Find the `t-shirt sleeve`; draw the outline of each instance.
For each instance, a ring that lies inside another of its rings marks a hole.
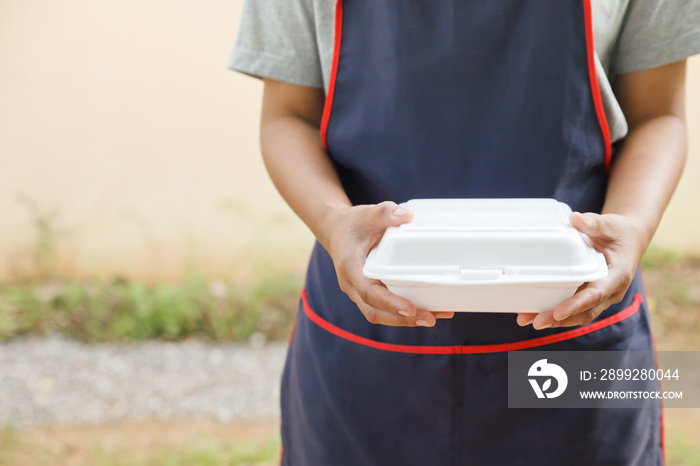
[[[623,23],[614,57],[611,66],[611,71],[616,74],[644,70],[664,65],[687,58],[700,52],[700,0],[631,0]]]
[[[315,30],[313,0],[246,0],[242,10],[237,39],[229,60],[229,68],[259,78],[264,77],[287,82],[293,84],[311,87],[324,87]]]

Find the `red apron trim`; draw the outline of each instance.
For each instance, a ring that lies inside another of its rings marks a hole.
[[[291,346],[294,336],[296,329],[296,321],[295,319],[288,341],[288,347]]]
[[[660,416],[660,444],[662,452],[662,465],[666,466],[666,459],[665,438],[664,417],[664,413],[663,398],[660,402],[661,411]],[[657,353],[657,349],[655,339],[653,333],[650,328],[650,335],[653,349],[654,353]],[[658,356],[656,359],[656,369],[659,370],[658,360]],[[659,388],[662,388],[660,380],[659,382]]]
[[[342,0],[336,0],[334,49],[332,63],[329,86],[327,95],[325,101],[321,127],[321,137],[325,148],[328,149],[327,138],[327,131],[333,102],[338,66],[342,34],[342,19],[343,9]]]
[[[664,413],[663,398],[660,402],[660,440],[660,444],[662,452],[662,465],[666,466],[666,459],[665,436]],[[650,333],[654,352],[657,352],[655,339],[653,333],[650,328]],[[659,369],[658,361],[657,357],[656,364],[656,368]],[[662,388],[660,380],[659,382],[659,388]]]
[[[596,71],[595,60],[595,51],[591,7],[590,0],[583,0],[584,6],[584,13],[586,25],[586,35],[589,77],[595,109],[605,145],[605,166],[606,172],[610,172],[611,156],[611,137],[608,123],[606,117]]]
[[[526,349],[559,342],[588,334],[626,319],[636,314],[643,300],[642,294],[636,294],[631,305],[627,308],[611,316],[594,323],[556,334],[510,343],[483,345],[451,346],[416,346],[385,343],[359,336],[342,329],[327,321],[314,312],[308,303],[306,290],[302,290],[301,296],[304,312],[309,319],[320,327],[337,336],[361,345],[392,352],[422,354],[467,354],[505,352]]]
[[[661,406],[660,421],[660,444],[662,452],[662,465],[666,466],[666,459],[665,438],[664,415],[663,399],[659,401]],[[650,336],[654,353],[658,353],[656,343],[652,329],[650,327]],[[646,286],[644,280],[643,274],[640,269],[640,279],[644,293],[646,294]],[[659,369],[658,362],[658,355],[656,358],[656,369]],[[661,383],[659,380],[659,387],[662,388]]]

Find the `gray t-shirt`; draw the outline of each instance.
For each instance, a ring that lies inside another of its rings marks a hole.
[[[638,71],[660,66],[683,59],[700,52],[700,0],[591,0],[599,84],[613,141],[623,138],[628,130],[624,116],[612,91],[610,82],[616,74]],[[229,67],[250,75],[269,78],[309,87],[328,88],[333,55],[335,0],[245,0],[237,41],[230,58]]]

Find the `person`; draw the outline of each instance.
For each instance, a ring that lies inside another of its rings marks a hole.
[[[278,191],[317,237],[284,370],[281,393],[283,465],[657,465],[663,462],[661,406],[645,409],[507,409],[507,352],[518,350],[651,350],[653,345],[638,265],[682,172],[686,149],[684,114],[685,59],[700,51],[700,3],[690,0],[501,0],[497,1],[383,0],[246,0],[230,68],[264,79],[261,144],[264,162]],[[412,213],[396,204],[414,198],[526,198],[554,198],[573,207],[570,223],[588,237],[609,263],[608,278],[586,284],[553,310],[533,315],[428,312],[389,292],[380,282],[363,277],[362,264],[387,227],[411,222]]]

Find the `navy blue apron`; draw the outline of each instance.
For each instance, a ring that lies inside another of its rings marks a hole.
[[[375,204],[389,199],[398,203],[415,198],[555,198],[582,212],[600,212],[605,198],[610,160],[610,139],[595,75],[590,0],[338,0],[333,67],[321,132],[330,157],[352,204]],[[339,289],[332,260],[318,243],[314,249],[282,381],[282,464],[298,466],[387,465],[659,465],[663,460],[660,409],[507,409],[507,352],[517,350],[652,350],[648,313],[639,276],[634,280],[625,298],[586,327],[541,330],[517,326],[514,314],[459,313],[451,320],[440,320],[434,328],[398,328],[369,324],[353,302]]]

